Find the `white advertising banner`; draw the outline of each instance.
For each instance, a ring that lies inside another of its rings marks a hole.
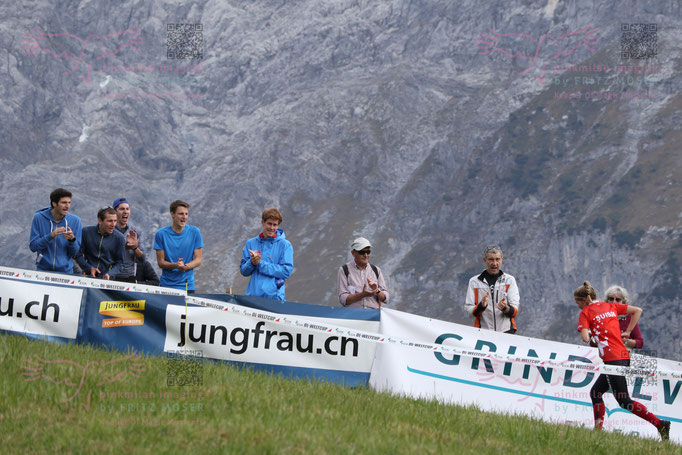
[[[205,357],[231,361],[292,367],[369,373],[376,349],[376,343],[344,335],[334,329],[324,330],[328,325],[372,332],[378,332],[379,321],[370,321],[276,314],[224,302],[202,299],[202,304],[212,307],[188,307],[169,305],[166,311],[166,327],[165,352],[199,351]]]
[[[54,336],[75,339],[77,336],[83,290],[77,288],[43,285],[0,278],[0,329],[10,331],[37,335]]]
[[[583,363],[587,366],[603,364],[594,348],[500,333],[427,318],[389,309],[381,309],[381,334],[388,338],[415,340],[423,343],[450,346],[469,351],[492,353],[489,357],[461,355],[426,349],[424,345],[412,345],[404,342],[379,344],[370,378],[370,387],[381,391],[466,405],[476,405],[485,410],[504,413],[521,413],[551,422],[592,427],[594,423],[592,405],[588,392],[599,374],[576,368]],[[627,376],[631,398],[643,404],[658,417],[672,422],[671,439],[682,443],[682,379],[675,374],[661,377]],[[659,437],[656,428],[644,420],[619,407],[612,394],[603,395],[607,410],[604,429],[655,438]],[[682,363],[633,354],[631,366],[670,372],[682,372]],[[570,362],[571,368],[557,366],[557,362]],[[528,364],[528,358],[538,358],[537,365]],[[542,364],[546,360],[552,364]]]
[[[127,291],[151,293],[156,294],[182,296],[186,295],[186,291],[176,289],[131,283],[128,283],[76,275],[29,270],[0,266],[0,277],[15,280],[28,280],[68,286],[87,287],[91,288],[118,291]]]

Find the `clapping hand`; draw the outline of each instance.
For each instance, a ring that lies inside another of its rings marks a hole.
[[[252,265],[256,266],[260,263],[261,259],[261,255],[260,251],[248,250],[250,255],[250,258]]]
[[[500,300],[498,304],[498,308],[499,310],[504,311],[507,306],[506,297],[504,297],[504,298]]]
[[[126,237],[126,248],[129,249],[135,250],[138,246],[138,238],[136,233],[134,230],[130,229],[127,234]]]

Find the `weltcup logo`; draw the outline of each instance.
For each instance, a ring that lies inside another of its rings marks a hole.
[[[590,54],[594,53],[599,42],[599,36],[591,24],[583,28],[575,31],[565,33],[555,37],[551,34],[546,34],[536,37],[523,33],[501,33],[490,28],[488,33],[481,32],[480,37],[477,41],[480,54],[489,55],[500,53],[508,57],[515,63],[527,67],[518,73],[521,77],[535,70],[536,78],[543,84],[547,65],[557,65],[568,57],[581,50],[587,50]]]
[[[46,33],[35,28],[33,33],[27,33],[27,37],[22,39],[26,53],[33,55],[44,53],[58,60],[65,60],[70,69],[62,74],[69,75],[79,71],[86,74],[80,76],[88,85],[93,64],[109,56],[116,56],[126,49],[137,52],[144,42],[141,36],[141,31],[135,24],[133,26],[125,30],[112,33],[102,36],[91,34],[83,38],[71,33]]]
[[[145,300],[136,300],[134,301],[100,301],[99,313],[105,316],[111,316],[112,318],[102,320],[102,328],[144,325],[144,318]]]

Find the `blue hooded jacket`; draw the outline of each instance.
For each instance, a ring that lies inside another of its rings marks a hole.
[[[241,262],[240,271],[243,276],[251,276],[246,292],[246,296],[256,296],[285,301],[285,280],[290,277],[293,270],[293,248],[291,244],[286,238],[283,230],[278,229],[275,238],[264,238],[262,234],[248,240],[244,247]],[[256,267],[251,263],[249,250],[261,251],[261,262]]]
[[[77,216],[69,213],[58,223],[51,214],[51,207],[45,207],[35,212],[32,223],[30,237],[30,250],[37,253],[36,265],[38,270],[73,273],[73,264],[72,259],[80,249],[82,230],[81,219]],[[71,228],[75,236],[74,241],[69,241],[61,235],[52,238],[50,233],[59,227]]]

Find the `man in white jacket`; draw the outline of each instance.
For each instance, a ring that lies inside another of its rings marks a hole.
[[[474,327],[514,334],[517,330],[515,319],[518,314],[518,309],[520,297],[515,278],[501,270],[501,265],[503,260],[502,249],[497,245],[488,245],[484,252],[483,261],[486,265],[486,269],[481,274],[473,276],[469,281],[465,307],[467,313],[474,318]]]

